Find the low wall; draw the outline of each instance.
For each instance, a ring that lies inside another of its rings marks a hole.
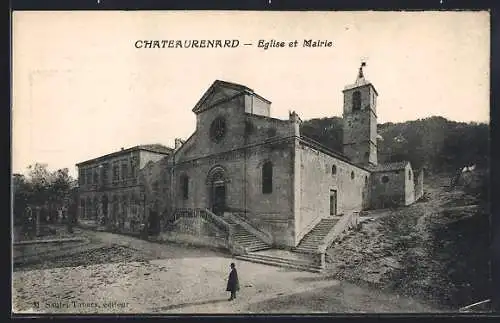
[[[191,234],[174,232],[166,232],[159,235],[157,239],[159,241],[164,241],[180,243],[203,247],[207,247],[220,248],[229,250],[230,247],[227,240],[219,238],[208,236],[196,236]]]

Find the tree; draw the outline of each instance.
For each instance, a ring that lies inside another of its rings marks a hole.
[[[15,223],[22,222],[24,212],[27,206],[43,206],[45,211],[49,212],[49,216],[53,218],[55,210],[64,207],[68,208],[71,203],[75,203],[74,192],[71,185],[74,181],[71,177],[67,168],[61,169],[51,172],[47,168],[46,164],[36,163],[28,167],[27,176],[20,174],[13,174],[13,181],[14,207],[14,215]],[[51,215],[50,211],[54,211]]]

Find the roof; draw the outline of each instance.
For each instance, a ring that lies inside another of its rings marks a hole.
[[[271,102],[256,93],[250,88],[244,85],[239,84],[231,82],[220,80],[215,80],[209,88],[208,88],[192,110],[193,112],[197,114],[210,108],[215,105],[234,97],[246,93],[255,96],[264,101],[270,104]],[[221,94],[218,99],[214,99],[214,95],[218,88]],[[208,99],[213,99],[213,102],[209,102],[208,106],[204,106],[205,101],[212,101]]]
[[[341,153],[333,150],[314,140],[305,136],[300,135],[300,139],[301,143],[303,143],[310,147],[318,150],[332,157],[336,158],[340,160],[356,167],[362,169],[370,171],[371,170],[363,165],[353,163],[348,157]]]
[[[405,169],[407,165],[410,162],[406,161],[401,161],[397,162],[392,162],[379,164],[376,166],[372,166],[371,172],[382,172],[395,171]]]
[[[366,86],[371,86],[377,95],[378,95],[378,93],[372,83],[364,78],[363,67],[367,65],[363,63],[359,69],[359,71],[355,82],[356,83],[345,86],[343,92],[345,91]]]
[[[173,149],[168,147],[160,144],[150,144],[146,145],[139,145],[138,148],[142,150],[145,150],[153,152],[169,154],[173,152],[175,150]]]
[[[147,151],[155,153],[167,155],[173,153],[173,149],[163,145],[159,144],[147,144],[145,145],[140,145],[125,149],[122,148],[121,150],[117,151],[101,156],[81,162],[75,165],[78,166],[85,164],[102,161],[110,158],[116,156],[129,153],[140,150]]]

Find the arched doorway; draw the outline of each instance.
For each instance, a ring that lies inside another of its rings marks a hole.
[[[210,170],[207,177],[207,181],[209,192],[210,209],[213,213],[217,215],[222,216],[224,212],[227,208],[226,201],[226,189],[227,179],[225,175],[226,173],[224,169],[220,166],[216,166]]]

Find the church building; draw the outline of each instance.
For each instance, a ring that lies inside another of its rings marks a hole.
[[[379,164],[377,156],[377,90],[363,75],[363,64],[359,69],[355,82],[343,88],[343,152],[336,152],[302,135],[300,131],[301,119],[295,111],[290,113],[287,121],[271,117],[271,101],[261,96],[246,86],[217,79],[199,100],[192,110],[196,117],[196,129],[186,141],[176,140],[176,147],[144,165],[141,176],[146,196],[144,203],[144,219],[151,219],[153,214],[162,231],[177,231],[184,234],[220,238],[217,234],[203,233],[199,223],[211,222],[215,231],[229,224],[237,224],[266,245],[285,249],[296,248],[307,235],[324,220],[336,219],[333,223],[352,213],[370,209],[409,205],[418,199],[423,174],[415,175],[409,161]],[[224,237],[235,242],[236,237]],[[200,222],[193,222],[195,218],[201,218]]]

